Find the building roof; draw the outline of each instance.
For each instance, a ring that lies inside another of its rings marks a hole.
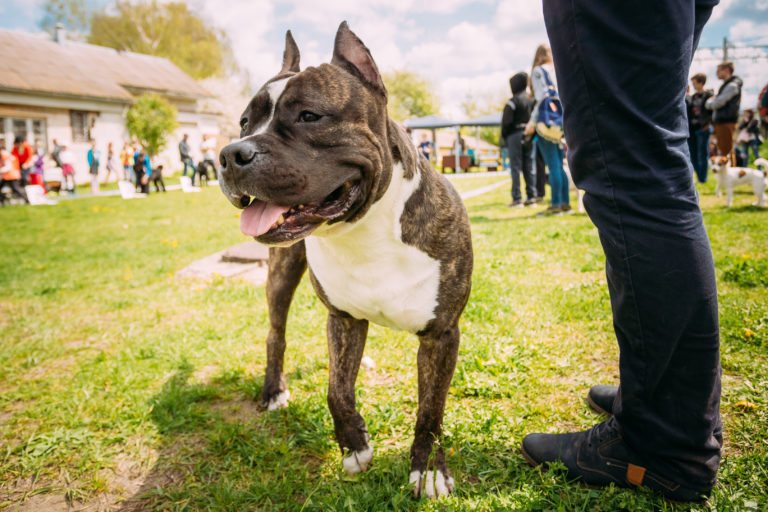
[[[0,29],[0,89],[47,93],[61,95],[132,102],[134,92],[150,91],[169,95],[196,98],[206,98],[212,95],[198,84],[188,75],[167,59],[129,52],[121,52],[113,49],[68,40],[56,42],[42,35]]]

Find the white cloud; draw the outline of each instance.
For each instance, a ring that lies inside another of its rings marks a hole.
[[[718,20],[724,17],[728,10],[738,2],[738,0],[720,0],[719,4],[714,7],[712,14],[709,20],[710,23]]]
[[[749,40],[750,44],[765,44],[768,40],[768,22],[757,23],[752,20],[740,20],[730,27],[729,32],[729,36],[731,40]],[[765,1],[768,5],[768,0]]]

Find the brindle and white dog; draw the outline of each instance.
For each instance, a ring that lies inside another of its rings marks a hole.
[[[314,288],[328,310],[327,330],[330,360],[328,402],[347,473],[354,474],[368,469],[373,456],[366,425],[356,408],[354,387],[366,340],[369,321],[418,335],[418,411],[412,448],[410,481],[416,494],[432,497],[448,494],[454,487],[441,445],[435,442],[440,437],[447,393],[456,364],[460,337],[458,321],[469,297],[473,259],[467,212],[456,190],[419,155],[403,130],[387,117],[387,93],[374,60],[368,50],[344,22],[338,29],[331,63],[299,70],[299,50],[288,31],[282,70],[257,92],[241,117],[241,139],[221,150],[221,188],[228,199],[242,210],[240,229],[260,242],[271,245],[267,290],[272,328],[267,341],[268,360],[262,400],[269,409],[284,406],[289,396],[282,371],[285,345],[285,320],[292,295],[308,263]]]

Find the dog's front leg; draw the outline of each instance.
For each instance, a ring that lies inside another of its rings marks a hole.
[[[270,322],[270,329],[267,339],[267,365],[264,384],[262,391],[262,407],[273,410],[285,407],[290,396],[283,371],[284,354],[286,346],[285,332],[288,312],[295,291],[307,267],[304,242],[302,241],[289,247],[283,248],[269,248],[269,254],[266,292]]]
[[[355,319],[343,313],[331,311],[328,317],[327,329],[329,350],[329,376],[328,405],[333,418],[336,437],[343,454],[343,465],[348,474],[352,475],[366,470],[372,461],[373,451],[368,442],[369,437],[364,420],[356,409],[355,384],[367,337],[368,321]]]
[[[418,497],[423,493],[432,498],[449,494],[453,490],[454,482],[447,467],[443,449],[439,442],[447,394],[457,360],[460,332],[457,323],[442,332],[430,333],[420,336],[420,345],[418,353],[418,380],[419,402],[414,441],[411,450],[411,464],[410,483],[414,485],[414,495]]]

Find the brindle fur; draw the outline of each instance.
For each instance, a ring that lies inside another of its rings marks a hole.
[[[418,334],[420,344],[417,357],[419,402],[411,460],[411,471],[441,470],[447,478],[450,474],[441,445],[434,446],[440,435],[447,393],[456,363],[460,337],[458,322],[469,295],[472,269],[472,251],[468,215],[456,190],[419,155],[403,131],[386,116],[386,92],[368,50],[343,23],[338,32],[332,62],[299,73],[299,52],[289,32],[286,37],[283,70],[273,81],[293,75],[281,98],[268,130],[256,136],[250,135],[272,108],[266,86],[254,97],[243,115],[249,126],[240,142],[255,143],[254,167],[233,176],[226,164],[233,160],[232,149],[222,151],[222,190],[235,205],[241,207],[236,194],[244,192],[257,198],[287,205],[306,203],[322,198],[358,172],[362,178],[364,192],[343,221],[353,222],[363,217],[372,204],[383,196],[391,179],[394,163],[401,163],[409,180],[418,166],[421,177],[419,186],[406,203],[401,217],[402,239],[440,262],[440,281],[434,317]],[[368,448],[367,426],[356,408],[354,388],[366,340],[369,321],[355,318],[333,306],[310,269],[310,277],[316,292],[329,311],[327,326],[330,363],[328,401],[340,449],[358,451]],[[264,406],[286,389],[283,368],[286,320],[291,299],[308,263],[302,241],[288,247],[271,248],[267,284],[270,330],[267,340],[268,359],[262,400]],[[287,121],[307,103],[334,116],[334,123],[305,132],[290,126]]]

